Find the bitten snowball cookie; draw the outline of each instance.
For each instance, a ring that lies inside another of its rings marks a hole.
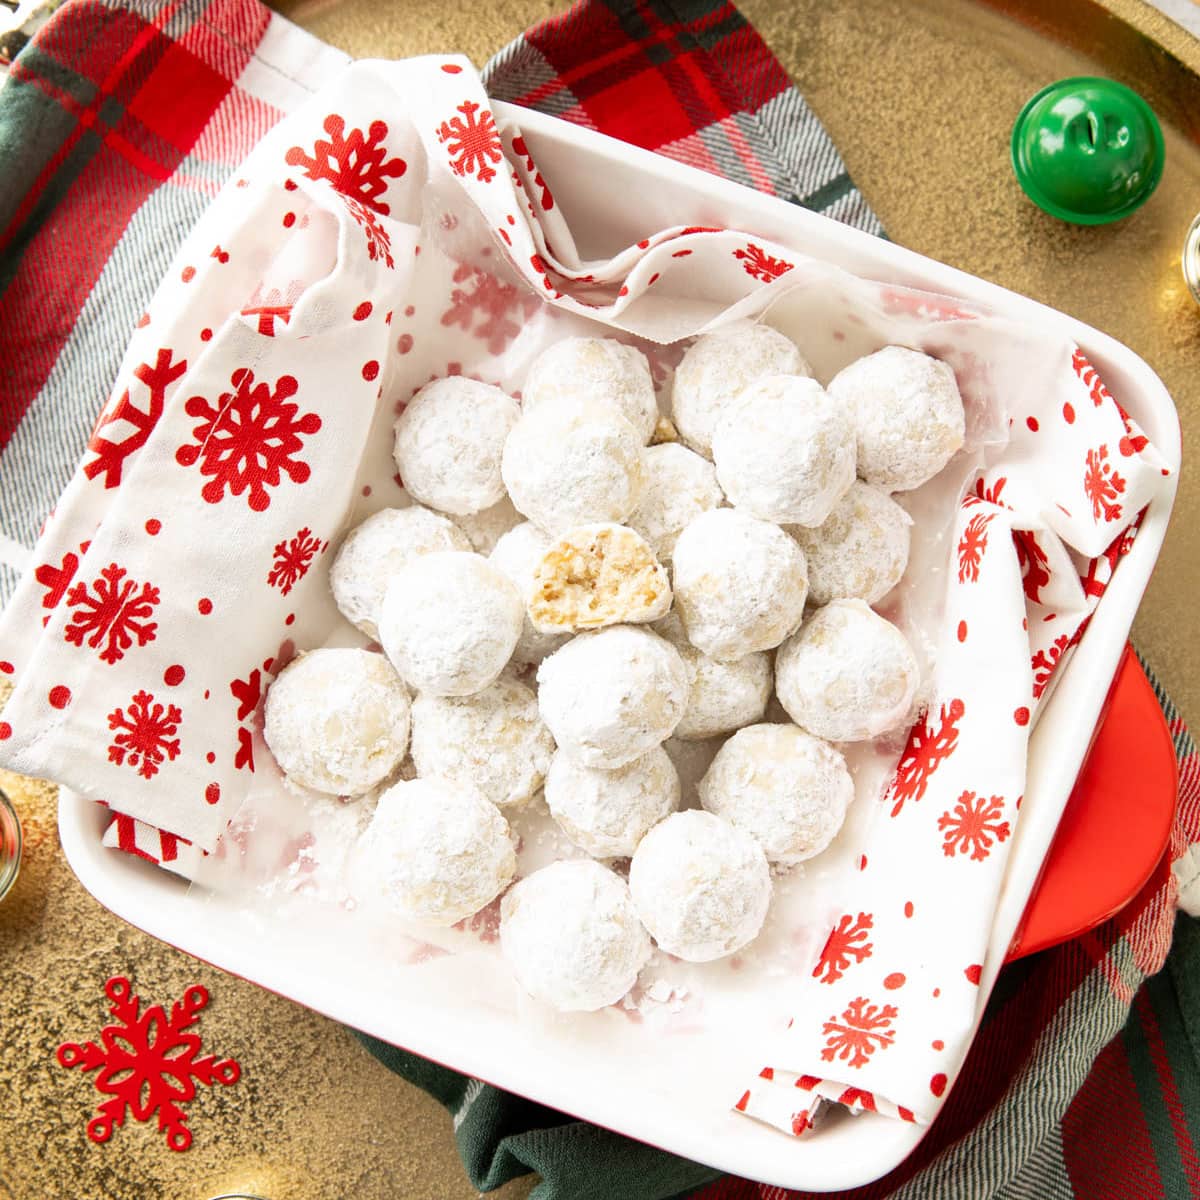
[[[674,732],[673,737],[691,740],[702,739],[729,732],[762,719],[771,690],[772,673],[769,655],[758,651],[725,663],[711,658],[691,644],[678,617],[671,614],[655,625],[655,630],[679,650],[689,679],[688,699],[684,714]]]
[[[604,521],[621,522],[637,507],[644,481],[643,444],[634,426],[612,407],[591,400],[564,405],[547,404],[523,414],[505,442],[502,464],[503,480],[517,509],[546,531],[556,535],[578,525]]]
[[[768,862],[757,842],[748,834],[711,813],[691,810],[674,814],[655,826],[642,840],[630,864],[629,887],[639,918],[663,950],[689,962],[707,962],[733,953],[758,936],[773,893]]]
[[[780,375],[763,378],[747,386],[720,414],[713,430],[712,450],[718,481],[732,505],[764,520],[810,526],[821,524],[855,479],[855,432],[847,409],[833,401],[814,379]]]
[[[678,724],[687,702],[687,674],[677,649],[649,630],[631,626],[617,626],[577,636],[543,662],[537,673],[540,711],[560,747],[584,765],[609,770],[624,766],[664,741]]]
[[[674,374],[672,401],[674,423],[687,445],[696,452],[711,459],[713,430],[723,407],[751,383],[765,376],[780,375],[811,376],[811,369],[792,342],[774,329],[748,320],[739,320],[714,332],[700,336],[682,358]]]
[[[577,631],[624,623],[643,623],[663,617],[671,606],[671,590],[667,574],[642,536],[625,526],[608,523],[576,527],[553,544],[537,565],[527,613],[535,629],[544,632]]]
[[[919,669],[913,652],[902,632],[859,600],[836,600],[816,612],[795,635],[782,646],[776,658],[776,693],[787,714],[808,732],[831,741],[856,741],[872,738],[897,727],[909,714],[919,680]]]
[[[497,808],[468,784],[431,778],[397,783],[380,796],[374,817],[365,837],[365,865],[373,885],[398,916],[438,926],[450,926],[478,911],[508,885],[516,871],[516,854],[507,823]]]
[[[687,526],[676,543],[673,564],[676,607],[691,643],[711,657],[726,662],[775,647],[800,626],[808,589],[805,558],[796,541],[775,525],[730,509],[718,509],[701,515]]]
[[[676,769],[662,747],[657,747],[617,770],[606,771],[584,766],[560,750],[555,754],[545,781],[545,797],[551,814],[572,841],[593,856],[602,858],[632,856],[642,838],[656,823],[680,807],[680,781]]]
[[[370,638],[377,639],[379,614],[390,578],[413,558],[426,553],[471,549],[467,538],[448,518],[418,505],[400,509],[384,509],[367,518],[346,536],[330,571],[331,589],[341,614]]]
[[[855,788],[842,755],[833,747],[793,725],[761,724],[743,728],[724,744],[698,787],[702,806],[755,838],[770,862],[791,865],[816,856],[828,846],[841,827]]]
[[[419,390],[395,423],[393,456],[405,488],[415,499],[436,509],[453,514],[471,514],[496,504],[505,496],[500,467],[504,442],[521,415],[517,402],[496,387],[458,376],[433,381]]]
[[[921,352],[891,345],[848,365],[829,383],[829,396],[850,410],[856,428],[858,474],[869,483],[891,492],[915,489],[940,471],[965,442],[965,414],[952,367]]]
[[[553,539],[531,522],[525,521],[501,536],[489,557],[489,562],[507,576],[517,588],[521,598],[524,614],[521,633],[512,657],[515,663],[539,663],[549,654],[564,644],[569,635],[544,633],[537,630],[529,619],[528,605],[533,593],[535,572],[543,557],[553,544]]]
[[[495,680],[511,657],[522,627],[524,609],[519,592],[510,579],[480,556],[469,552],[441,552],[418,557],[393,576],[386,593],[379,624],[383,649],[402,677],[415,689],[443,696],[466,696],[480,691]]]
[[[653,435],[659,416],[652,378],[646,358],[639,350],[611,339],[572,337],[551,345],[532,362],[522,393],[522,410],[529,413],[546,404],[559,406],[582,400],[611,405],[632,424],[644,445]]]
[[[816,528],[793,526],[787,529],[804,550],[808,569],[809,601],[820,606],[839,598],[858,598],[871,606],[879,601],[898,583],[906,568],[909,554],[911,518],[891,497],[877,488],[856,480],[822,525]]]
[[[539,713],[535,694],[521,683],[504,675],[477,694],[465,697],[442,697],[422,692],[414,699],[412,711],[412,754],[419,776],[435,776],[452,783],[465,782],[477,788],[488,800],[502,808],[521,805],[530,799],[542,784],[554,750],[554,742]]]
[[[680,444],[667,443],[649,447],[644,454],[646,481],[638,507],[628,519],[628,524],[645,538],[661,562],[670,562],[679,534],[688,523],[703,512],[720,507],[724,499],[713,464]]]
[[[360,796],[385,779],[404,758],[409,740],[410,704],[406,687],[383,656],[360,649],[316,649],[296,659],[282,670],[267,692],[264,713],[264,737],[281,770],[296,784],[333,795]]]
[[[500,947],[519,984],[533,996],[561,1011],[593,1011],[619,1001],[634,984],[652,949],[649,937],[637,918],[626,884],[610,871],[589,859],[553,863],[519,881],[501,900]]]

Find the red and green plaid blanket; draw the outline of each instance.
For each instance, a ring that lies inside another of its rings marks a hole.
[[[178,243],[232,169],[282,113],[336,72],[346,60],[252,0],[70,0],[19,54],[0,101],[0,324],[5,352],[0,409],[0,601],[9,595],[40,525],[65,483],[115,376],[126,340]],[[918,1151],[892,1175],[853,1197],[1168,1197],[1200,1195],[1200,922],[1176,910],[1181,886],[1194,907],[1200,863],[1200,756],[1168,698],[1160,695],[1180,760],[1180,805],[1167,861],[1125,911],[1082,938],[1006,967],[991,1000],[984,1025],[950,1100]],[[876,232],[881,229],[822,126],[757,34],[732,5],[714,0],[585,0],[522,36],[490,62],[485,75],[494,97],[541,109]],[[450,1110],[471,1181],[484,1190],[530,1170],[541,1173],[538,1200],[696,1195],[711,1200],[785,1196],[781,1190],[725,1177],[471,1081],[378,1042],[369,1045],[381,1060],[438,1097]]]

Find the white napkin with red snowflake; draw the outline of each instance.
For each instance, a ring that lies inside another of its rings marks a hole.
[[[549,341],[598,326],[644,339],[657,378],[681,348],[659,346],[781,301],[820,375],[892,339],[952,360],[971,409],[969,427],[991,428],[999,402],[1014,410],[1010,441],[957,518],[958,576],[951,588],[931,712],[913,734],[883,821],[876,823],[829,948],[797,999],[795,1023],[738,1107],[792,1131],[808,1123],[813,1093],[927,1120],[957,1066],[976,1012],[976,984],[1021,793],[1029,720],[1054,665],[1080,631],[1163,467],[1072,345],[1013,367],[988,362],[987,346],[1013,334],[964,309],[904,289],[857,280],[789,249],[733,230],[682,226],[647,236],[603,261],[584,261],[517,127],[498,130],[475,73],[463,58],[440,56],[393,64],[357,63],[266,137],[190,234],[134,333],[119,377],[76,473],[47,525],[0,629],[0,665],[16,682],[0,726],[0,761],[12,769],[57,780],[114,808],[104,841],[192,877],[254,790],[279,788],[279,775],[261,740],[261,700],[272,677],[296,650],[356,636],[335,614],[323,568],[349,517],[402,499],[389,452],[394,411],[427,378],[463,371],[517,392],[530,360]]]

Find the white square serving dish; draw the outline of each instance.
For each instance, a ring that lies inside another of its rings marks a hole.
[[[298,935],[286,922],[205,901],[179,877],[101,845],[107,810],[64,790],[59,807],[60,834],[68,860],[84,886],[119,917],[188,953],[375,1036],[555,1108],[728,1172],[784,1187],[821,1191],[861,1186],[888,1172],[913,1150],[925,1130],[871,1114],[831,1121],[811,1140],[791,1139],[728,1108],[756,1066],[712,1036],[660,1038],[661,1052],[648,1057],[630,1022],[566,1018],[551,1024],[522,1021],[481,987],[473,995],[451,986],[435,971],[406,973],[404,986],[382,986],[369,939],[345,936],[344,926],[317,918]],[[959,298],[1076,340],[1173,470],[1162,494],[1152,503],[1130,553],[1121,561],[1086,633],[1040,717],[1032,738],[1027,788],[981,983],[980,1013],[1033,888],[1084,756],[1167,527],[1180,458],[1179,421],[1167,390],[1147,364],[1113,338],[1043,305],[806,210],[566,123],[509,105],[495,104],[497,120],[517,123],[569,220],[583,258],[604,257],[664,228],[685,224],[727,226],[756,234],[866,277]]]

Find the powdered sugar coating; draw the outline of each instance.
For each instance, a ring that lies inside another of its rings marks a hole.
[[[825,850],[842,825],[855,788],[843,757],[835,748],[794,725],[760,724],[743,728],[724,744],[698,787],[703,808],[723,818],[756,839],[770,862],[790,865],[810,859]]]
[[[777,646],[801,625],[807,592],[807,577],[804,556],[797,543],[777,526],[732,509],[718,509],[700,515],[686,527],[676,543],[673,566],[676,607],[691,643],[714,659],[729,661]]]
[[[391,773],[406,755],[410,725],[410,700],[404,684],[382,655],[359,649],[316,649],[297,658],[281,671],[267,692],[264,711],[264,738],[278,764],[292,782],[330,795],[362,796]]]
[[[500,808],[521,806],[541,787],[556,746],[539,713],[535,693],[516,680],[504,675],[474,696],[444,697],[423,693],[415,698],[412,708],[412,755],[420,777],[435,776],[452,783],[469,783]]]
[[[670,562],[679,535],[688,523],[703,512],[720,507],[725,500],[713,464],[677,442],[650,446],[645,452],[646,483],[638,506],[626,523],[645,538],[661,562]]]
[[[772,888],[768,862],[760,846],[750,835],[709,812],[690,810],[668,816],[643,838],[632,860],[629,879],[630,890],[639,918],[663,950],[689,962],[704,962],[727,956],[748,944],[760,931],[770,903]]]
[[[537,672],[539,708],[559,747],[585,765],[610,770],[623,766],[665,741],[678,723],[686,706],[687,676],[679,651],[648,629],[632,626],[616,626],[577,636],[543,662]]]
[[[821,524],[855,478],[855,432],[847,408],[834,402],[814,379],[776,374],[751,383],[723,408],[713,429],[712,450],[718,480],[731,504],[762,520],[811,526]]]
[[[710,657],[690,643],[678,615],[673,613],[655,624],[655,630],[679,650],[688,675],[689,685],[687,707],[672,736],[689,740],[703,739],[735,730],[762,719],[771,690],[772,670],[769,654],[757,652],[724,663]]]
[[[889,491],[906,491],[918,487],[940,471],[963,444],[965,435],[965,413],[953,370],[947,364],[925,354],[899,346],[888,346],[845,367],[828,385],[830,397],[849,408],[856,426],[858,473],[867,482]]]
[[[524,521],[506,494],[497,504],[473,514],[463,514],[455,517],[455,523],[469,541],[469,548],[485,556],[490,555],[503,535]]]
[[[857,479],[822,524],[818,528],[789,527],[788,531],[804,550],[808,569],[809,602],[822,606],[837,598],[858,598],[870,605],[877,603],[898,583],[906,568],[909,554],[911,517],[885,492]]]
[[[713,332],[700,336],[684,355],[673,376],[672,415],[680,436],[691,449],[707,458],[712,458],[712,436],[718,418],[724,406],[757,379],[773,375],[811,376],[811,369],[794,344],[782,334],[768,326],[749,320],[738,320]]]
[[[900,630],[870,609],[862,600],[835,600],[813,614],[796,635],[783,644],[776,658],[776,693],[791,719],[814,735],[833,741],[857,741],[876,737],[901,725],[909,717],[919,680],[919,669],[913,650]]]
[[[622,522],[637,507],[644,481],[643,444],[635,428],[612,405],[585,400],[566,405],[545,404],[523,414],[504,444],[502,477],[517,510],[547,532],[557,535],[575,526],[596,522]]]
[[[468,541],[460,529],[447,518],[418,504],[403,508],[384,509],[365,519],[345,537],[330,571],[330,586],[339,609],[343,616],[373,640],[378,638],[378,621],[387,585],[391,577],[412,559],[425,553],[470,549]]]
[[[553,344],[540,354],[531,365],[522,393],[522,411],[531,412],[546,404],[560,406],[581,401],[589,401],[612,406],[628,420],[645,445],[653,435],[659,416],[652,378],[645,355],[635,348],[611,339],[571,337]]]
[[[527,610],[533,591],[536,570],[543,557],[553,544],[553,539],[531,522],[524,521],[500,537],[489,557],[489,562],[505,574],[516,585],[522,601],[524,614],[521,632],[512,657],[516,663],[540,663],[546,656],[566,643],[570,634],[544,633],[534,628]]]
[[[467,552],[444,552],[425,555],[413,560],[390,580],[379,621],[381,645],[398,672],[414,689],[444,696],[468,696],[492,684],[509,660],[520,634],[525,611],[518,590],[510,579],[480,556]]]
[[[508,885],[516,871],[516,856],[508,825],[498,809],[467,783],[425,778],[395,784],[380,796],[375,815],[365,837],[364,860],[370,887],[400,917],[438,926],[450,926],[480,910]]]
[[[643,537],[628,527],[610,523],[599,523],[572,528],[551,545],[535,568],[533,588],[526,612],[535,629],[543,632],[580,631],[624,623],[643,623],[659,619],[670,609],[672,595],[667,573]]]
[[[593,1011],[617,1002],[632,986],[652,951],[649,937],[639,921],[625,882],[591,859],[555,862],[519,881],[501,901],[500,941],[502,952],[521,986],[533,996],[561,1011]]]
[[[500,467],[504,444],[521,413],[516,401],[496,387],[457,375],[429,382],[417,392],[395,423],[393,456],[406,490],[421,503],[450,514],[471,514],[497,504],[505,494]]]
[[[616,770],[600,770],[583,765],[561,750],[555,754],[545,780],[545,797],[551,813],[571,840],[591,855],[601,858],[631,856],[644,835],[659,821],[680,807],[680,781],[677,771],[661,745]]]

